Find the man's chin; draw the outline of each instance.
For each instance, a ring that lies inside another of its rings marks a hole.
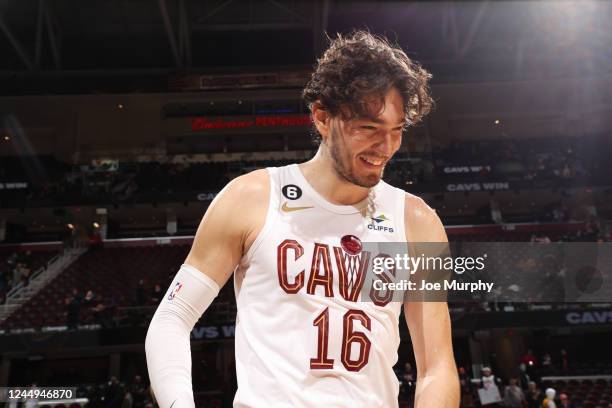
[[[381,176],[377,175],[366,175],[368,176],[363,176],[356,178],[354,184],[356,184],[360,186],[360,187],[371,188],[376,186],[381,180]]]
[[[371,188],[377,185],[380,181],[383,175],[369,172],[364,174],[362,173],[360,174],[354,171],[342,171],[345,170],[336,166],[336,171],[339,176],[345,180],[351,183],[360,187],[367,188]]]

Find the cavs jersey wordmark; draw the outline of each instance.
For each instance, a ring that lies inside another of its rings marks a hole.
[[[306,294],[315,295],[316,287],[320,286],[324,289],[325,297],[334,297],[334,275],[338,277],[339,295],[345,300],[356,303],[363,288],[366,272],[370,263],[371,253],[363,250],[359,255],[350,255],[340,247],[314,242],[310,270],[307,277],[305,270],[299,271],[290,282],[288,268],[305,254],[304,246],[294,239],[286,239],[277,246],[277,264],[278,280],[281,287],[287,294],[296,294],[306,286]],[[378,306],[386,306],[391,299],[388,291],[371,289],[369,296],[371,301]],[[385,272],[376,276],[385,281],[392,282],[392,277]],[[396,271],[392,270],[388,272],[394,275]]]

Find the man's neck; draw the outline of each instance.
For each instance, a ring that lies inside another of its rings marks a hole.
[[[339,175],[335,169],[331,158],[327,152],[322,151],[324,147],[320,147],[315,156],[310,160],[299,165],[301,171],[308,182],[320,195],[333,204],[342,205],[353,205],[359,203],[368,196],[370,189],[365,187],[358,186],[346,180]]]

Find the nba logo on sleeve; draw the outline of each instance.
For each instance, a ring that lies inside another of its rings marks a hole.
[[[178,282],[177,282],[171,293],[168,296],[168,300],[173,300],[174,298],[178,293],[182,287],[183,286],[182,283]]]

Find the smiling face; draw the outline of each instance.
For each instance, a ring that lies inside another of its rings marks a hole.
[[[369,111],[375,113],[370,117],[360,117],[346,120],[339,116],[330,118],[328,127],[321,134],[331,156],[334,168],[339,176],[349,182],[359,186],[369,188],[375,186],[381,180],[385,166],[401,145],[402,135],[405,124],[405,119],[402,98],[397,89],[393,88],[384,95],[383,102],[378,96],[365,101]]]

